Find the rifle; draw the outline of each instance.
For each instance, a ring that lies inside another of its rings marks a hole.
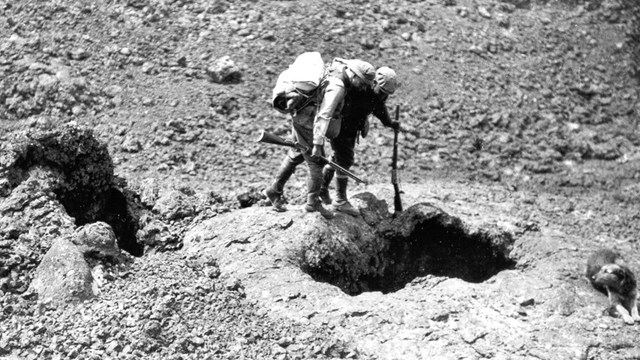
[[[399,186],[398,171],[397,165],[398,159],[398,137],[399,129],[395,128],[394,131],[394,135],[393,152],[391,166],[392,170],[391,175],[391,182],[394,187],[394,209],[396,214],[402,211],[402,203],[400,195],[401,191]],[[399,121],[399,113],[400,107],[396,105],[395,118],[396,122]]]
[[[284,139],[272,133],[262,130],[261,134],[257,140],[259,142],[285,146],[297,149],[305,153],[310,153],[309,149],[305,146],[299,143],[287,140]],[[337,171],[353,179],[358,183],[368,184],[368,182],[356,176],[356,175],[332,161],[320,155],[322,161],[330,166]]]

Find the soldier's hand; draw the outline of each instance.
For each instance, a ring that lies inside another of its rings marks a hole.
[[[395,130],[396,130],[401,133],[408,133],[409,131],[409,129],[408,129],[399,122],[394,121],[393,123],[396,123],[392,126],[391,127]]]
[[[400,127],[400,122],[398,121],[392,121],[390,125],[391,128],[395,130],[400,130],[401,126]]]

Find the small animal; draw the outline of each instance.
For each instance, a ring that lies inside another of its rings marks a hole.
[[[624,261],[618,253],[609,249],[601,249],[592,254],[588,259],[587,264],[586,276],[594,287],[598,290],[607,294],[611,308],[615,309],[627,324],[634,324],[635,321],[640,321],[637,302],[638,296],[636,278],[632,271],[626,266]]]

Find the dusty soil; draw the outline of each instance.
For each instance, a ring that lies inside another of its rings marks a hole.
[[[275,300],[260,295],[271,286],[223,264],[217,274],[218,259],[203,259],[182,249],[160,253],[157,243],[145,242],[148,254],[111,268],[100,296],[79,305],[60,308],[38,302],[26,289],[29,275],[11,276],[17,237],[13,231],[1,230],[2,298],[0,356],[23,358],[351,358],[453,358],[636,359],[636,328],[604,313],[606,298],[589,287],[582,275],[584,260],[593,249],[606,246],[622,251],[633,269],[639,272],[637,231],[639,189],[638,84],[632,75],[638,51],[627,35],[637,31],[624,1],[405,1],[283,1],[117,0],[105,2],[0,0],[0,140],[3,149],[19,134],[57,129],[69,122],[90,130],[107,147],[115,173],[135,192],[150,188],[149,180],[161,191],[208,197],[183,215],[157,210],[166,220],[172,250],[182,246],[182,236],[199,223],[222,216],[249,221],[273,216],[261,201],[248,210],[239,210],[238,194],[250,199],[269,182],[286,150],[254,142],[261,128],[286,136],[289,130],[287,118],[269,108],[268,101],[275,78],[301,51],[320,51],[326,61],[334,57],[359,58],[396,69],[404,84],[387,105],[401,107],[401,165],[405,207],[428,200],[469,224],[491,224],[512,232],[515,240],[511,255],[516,265],[481,283],[468,283],[454,277],[430,275],[418,278],[399,293],[365,293],[354,297],[287,267],[296,277],[282,283],[305,281],[307,294],[284,294]],[[351,195],[367,190],[390,203],[389,173],[392,133],[374,120],[371,134],[358,145],[354,171],[368,178],[374,186],[351,186]],[[74,225],[59,205],[55,211],[62,220],[17,225],[48,240],[25,251],[20,270],[31,273],[55,236],[70,230]],[[286,188],[293,218],[300,217],[306,171],[301,167]],[[238,65],[237,77],[223,82],[215,76],[215,62],[226,55]],[[9,210],[8,185],[0,181],[1,211]],[[407,312],[405,317],[393,311],[397,306]],[[243,252],[228,263],[242,261]]]

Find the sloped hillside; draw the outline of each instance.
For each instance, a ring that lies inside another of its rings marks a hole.
[[[633,160],[638,141],[635,130],[637,96],[632,78],[623,2],[558,3],[442,1],[279,2],[187,1],[114,1],[106,3],[6,1],[3,6],[2,107],[2,115],[16,126],[50,126],[72,119],[82,124],[91,124],[110,146],[121,173],[148,176],[164,173],[176,181],[187,181],[199,188],[231,189],[265,183],[284,150],[253,143],[257,132],[263,127],[285,135],[288,130],[287,118],[269,109],[267,99],[275,78],[301,51],[319,50],[327,61],[336,56],[363,58],[377,66],[386,65],[396,68],[405,85],[389,102],[389,106],[401,105],[401,119],[410,131],[401,138],[405,180],[412,182],[434,174],[434,170],[461,172],[493,180],[526,181],[535,174],[562,174],[562,184],[591,186],[598,182],[573,171],[589,160]],[[360,143],[356,170],[376,181],[387,181],[390,132],[379,129]],[[231,83],[215,83],[210,69],[225,55],[238,66],[239,79]]]

